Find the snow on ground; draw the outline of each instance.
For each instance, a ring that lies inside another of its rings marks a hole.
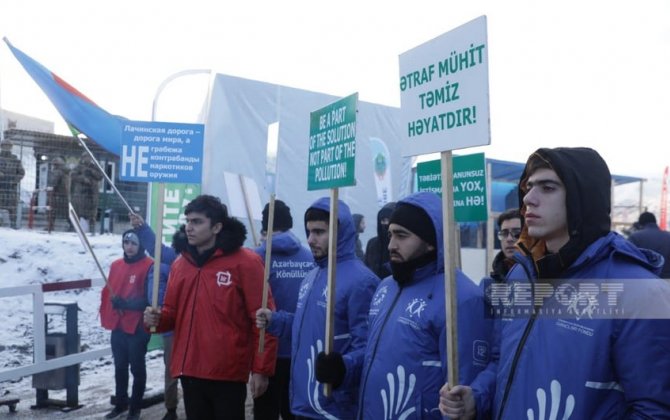
[[[49,234],[45,232],[0,228],[0,288],[102,277],[93,259],[84,247],[75,233],[56,232]],[[110,408],[110,396],[114,394],[113,363],[110,355],[99,359],[81,363],[80,371],[79,402],[83,408],[66,413],[55,410],[31,410],[29,406],[36,403],[31,377],[25,377],[18,381],[0,383],[0,399],[21,398],[17,412],[8,417],[15,418],[101,418]],[[32,295],[23,296],[0,299],[0,371],[32,363],[32,315]],[[90,289],[45,293],[45,301],[76,301],[80,309],[78,316],[78,326],[83,349],[97,349],[109,346],[109,332],[101,328],[98,313],[101,287],[94,287]],[[122,256],[121,235],[108,234],[88,237],[103,270],[107,273],[111,262]],[[163,368],[162,351],[158,350],[147,354],[147,393],[161,392],[163,388]],[[49,332],[65,332],[64,316],[50,315]],[[164,412],[162,404],[158,404],[151,409],[143,411],[142,419],[161,418]],[[64,400],[66,395],[65,391],[49,391],[49,397]],[[2,406],[0,410],[0,419],[8,415],[8,407]]]
[[[75,233],[16,230],[0,227],[0,288],[102,277],[91,255],[87,252]],[[37,402],[31,375],[14,382],[0,382],[0,401],[16,398],[21,400],[15,413],[9,414],[8,406],[0,406],[0,418],[25,419],[82,419],[101,418],[111,409],[110,398],[114,393],[114,371],[111,355],[102,358],[85,362],[80,365],[80,385],[78,389],[79,402],[84,407],[66,413],[56,409],[45,409],[33,410],[29,407]],[[0,298],[0,371],[32,363],[33,336],[32,331],[33,320],[32,295],[25,295],[20,297]],[[100,301],[101,286],[88,289],[45,293],[45,301],[76,301],[80,310],[78,314],[78,328],[82,350],[94,350],[109,346],[110,333],[101,327],[98,312]],[[121,233],[90,236],[88,239],[105,273],[108,273],[111,262],[122,257]],[[161,393],[163,389],[164,367],[161,349],[147,353],[147,389],[145,396]],[[161,419],[165,412],[164,405],[160,403],[142,410],[142,419]],[[48,332],[65,332],[65,316],[49,315]],[[49,398],[65,401],[66,391],[49,391]],[[185,418],[180,388],[179,418]],[[252,418],[250,397],[247,401],[247,418]]]

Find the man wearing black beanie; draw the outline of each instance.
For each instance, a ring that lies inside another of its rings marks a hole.
[[[295,313],[301,284],[306,275],[314,266],[314,259],[309,249],[302,245],[300,241],[292,231],[293,221],[290,209],[283,201],[277,199],[274,203],[274,212],[270,266],[268,282],[276,305],[276,310]],[[286,334],[279,337],[279,341],[275,373],[269,380],[268,388],[262,396],[254,399],[254,419],[277,420],[281,416],[282,420],[291,420],[295,418],[290,410],[289,388],[291,365],[291,352],[292,338],[291,334]],[[264,242],[254,250],[264,261],[266,256],[269,212],[269,202],[262,211],[262,227],[261,234]]]
[[[447,373],[444,266],[442,207],[440,197],[433,193],[418,192],[399,201],[389,219],[389,250],[392,275],[380,283],[371,302],[369,317],[369,337],[360,374],[360,395],[358,419],[388,418],[385,413],[392,411],[391,418],[441,418],[438,408],[439,392]],[[492,368],[489,363],[492,322],[484,317],[485,303],[481,290],[458,269],[456,279],[458,322],[458,354],[460,383],[469,384],[476,390]],[[394,390],[405,390],[406,396],[396,394]]]
[[[275,231],[284,232],[290,230],[293,226],[293,221],[290,209],[283,201],[276,199],[274,205],[274,209],[273,230]],[[261,234],[264,238],[267,234],[269,215],[269,204],[268,202],[262,210],[261,230]]]
[[[438,408],[439,392],[447,372],[443,236],[441,200],[435,193],[420,192],[409,196],[399,202],[390,217],[388,249],[393,276],[383,280],[378,286],[370,304],[368,340],[362,365],[346,367],[345,379],[360,382],[357,419],[406,418],[441,418]],[[489,357],[492,321],[484,318],[485,304],[482,291],[458,269],[456,283],[458,307],[458,346],[460,383],[469,384],[476,389],[485,376],[479,372],[489,373]],[[317,369],[317,379],[321,370],[334,370],[333,361],[325,359]]]

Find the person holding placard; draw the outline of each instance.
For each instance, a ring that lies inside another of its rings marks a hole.
[[[398,202],[389,219],[389,249],[392,275],[381,282],[373,297],[369,314],[370,333],[362,366],[356,367],[348,366],[347,378],[360,381],[360,398],[357,419],[406,418],[429,419],[442,419],[438,408],[439,392],[447,373],[443,232],[441,199],[434,193],[422,192],[413,194]],[[458,345],[460,378],[462,382],[477,387],[477,375],[488,367],[492,321],[485,317],[485,306],[482,291],[458,269],[457,276],[459,335]],[[317,365],[317,379],[321,370],[333,370],[334,364],[325,359],[322,366]]]
[[[358,396],[358,381],[347,381],[344,376],[349,366],[360,366],[367,340],[368,324],[367,319],[370,301],[379,280],[355,255],[355,229],[349,207],[338,199],[338,214],[336,264],[334,350],[329,356],[335,358],[338,368],[331,373],[334,377],[331,397],[324,396],[323,387],[315,375],[317,357],[323,357],[326,317],[326,310],[329,244],[330,198],[324,197],[312,204],[305,213],[305,227],[309,245],[317,266],[310,271],[301,284],[295,313],[258,309],[257,314],[257,326],[277,336],[292,334],[292,368],[290,388],[291,410],[297,418],[335,418],[350,419],[356,415]]]
[[[143,320],[147,327],[155,326],[157,332],[175,330],[170,371],[173,377],[180,377],[187,417],[195,419],[208,418],[245,419],[245,403],[248,380],[254,398],[263,395],[267,386],[268,378],[274,374],[276,359],[277,339],[267,334],[265,338],[265,350],[262,354],[255,351],[258,346],[260,334],[254,323],[256,308],[261,307],[263,286],[263,263],[258,255],[242,246],[246,238],[246,229],[242,223],[228,215],[227,209],[218,198],[210,195],[199,195],[185,207],[186,230],[189,246],[172,265],[162,308],[146,307]],[[270,293],[267,306],[274,309],[274,302]]]
[[[310,251],[301,244],[299,239],[292,233],[293,221],[290,209],[283,201],[276,199],[274,205],[274,212],[269,279],[268,280],[276,306],[278,311],[295,312],[300,288],[303,280],[307,274],[314,266],[314,260]],[[279,337],[279,343],[275,375],[270,377],[267,391],[259,398],[254,399],[254,415],[255,419],[272,420],[277,420],[281,414],[282,420],[290,420],[294,418],[290,408],[289,391],[291,363],[291,334],[285,334]],[[267,248],[269,209],[269,202],[262,211],[261,232],[264,242],[255,250],[264,260]]]
[[[606,163],[595,150],[588,148],[541,148],[529,157],[520,179],[519,198],[521,214],[526,218],[518,244],[521,251],[504,284],[493,284],[492,305],[512,319],[503,324],[500,336],[500,357],[496,382],[491,384],[488,395],[475,395],[468,386],[445,386],[441,389],[440,408],[442,413],[454,419],[493,416],[498,419],[541,418],[548,414],[553,418],[591,419],[628,418],[669,418],[670,401],[670,286],[658,277],[663,261],[656,252],[639,249],[620,235],[611,231],[611,176]],[[482,405],[482,399],[492,398],[493,403],[488,407]]]

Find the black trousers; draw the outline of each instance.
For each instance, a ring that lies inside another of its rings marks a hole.
[[[294,417],[290,410],[289,391],[290,372],[291,360],[288,358],[278,358],[276,363],[275,374],[273,377],[269,378],[269,382],[267,390],[261,397],[254,399],[254,420],[278,420],[280,415],[283,420],[294,420]]]
[[[240,382],[221,381],[182,376],[180,378],[183,390],[185,410],[188,419],[195,420],[245,420],[246,383]]]
[[[111,345],[115,371],[115,391],[116,405],[124,408],[130,406],[131,409],[140,409],[146,385],[146,368],[145,357],[150,336],[141,325],[134,334],[130,334],[126,333],[121,330],[113,330],[111,334]],[[133,377],[132,391],[130,399],[128,398],[129,366]]]

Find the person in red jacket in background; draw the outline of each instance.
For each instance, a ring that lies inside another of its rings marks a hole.
[[[262,303],[264,269],[262,259],[251,250],[242,247],[246,237],[246,229],[242,223],[228,215],[226,207],[215,196],[199,195],[185,207],[188,247],[172,265],[163,306],[159,309],[147,307],[144,313],[144,322],[147,327],[155,326],[158,332],[174,330],[174,339],[170,369],[172,376],[180,378],[187,417],[194,419],[222,418],[245,420],[246,384],[248,380],[253,398],[263,395],[267,387],[268,378],[274,374],[277,348],[277,339],[269,334],[265,334],[265,349],[263,353],[258,352],[260,332],[255,325],[255,311]],[[271,293],[268,297],[268,307],[275,309]]]
[[[154,261],[147,257],[137,235],[132,230],[124,233],[122,243],[124,256],[112,263],[108,278],[108,284],[102,291],[100,311],[101,324],[106,329],[111,330],[111,344],[115,370],[115,408],[104,417],[110,419],[117,417],[130,408],[127,419],[139,419],[141,404],[146,384],[146,373],[145,356],[150,335],[142,326],[142,312],[147,305],[146,280]],[[133,376],[132,395],[128,399],[129,366]]]

